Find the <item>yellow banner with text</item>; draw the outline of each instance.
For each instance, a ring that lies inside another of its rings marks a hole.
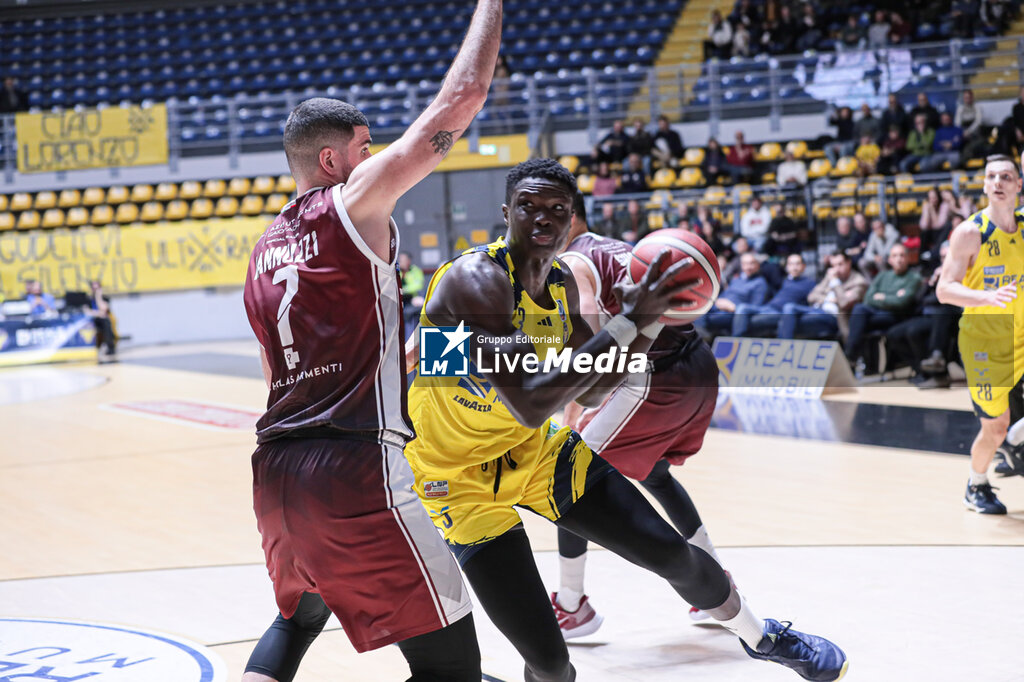
[[[50,172],[94,168],[166,164],[168,159],[167,114],[165,104],[156,104],[149,107],[113,107],[102,109],[67,110],[41,113],[20,113],[16,115],[17,157],[18,171],[22,173]]]
[[[266,227],[265,218],[218,219],[120,227],[87,228],[0,233],[0,288],[7,299],[24,296],[24,281],[31,278],[39,281],[44,291],[58,295],[68,291],[87,291],[90,280],[99,280],[110,294],[242,285],[252,249]]]
[[[528,159],[530,155],[529,143],[526,134],[514,134],[516,135],[480,136],[476,151],[471,151],[469,139],[465,137],[456,140],[444,159],[438,167],[438,171],[455,171],[510,167]],[[371,145],[371,152],[376,153],[386,148],[387,144]]]

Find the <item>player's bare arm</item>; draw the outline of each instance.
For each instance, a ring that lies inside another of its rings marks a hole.
[[[502,0],[479,0],[465,38],[435,99],[398,140],[379,153],[354,168],[343,190],[345,205],[357,231],[378,255],[386,259],[389,254],[389,219],[397,199],[437,167],[483,106],[491,83],[500,44],[502,7]]]
[[[942,303],[964,307],[990,306],[1005,308],[1007,303],[1015,298],[1017,286],[1014,282],[993,290],[978,290],[969,288],[962,283],[969,269],[974,262],[981,248],[981,234],[973,223],[965,221],[956,227],[950,238],[950,249],[944,262],[936,292],[938,300]]]

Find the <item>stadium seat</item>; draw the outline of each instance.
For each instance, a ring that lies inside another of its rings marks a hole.
[[[203,196],[212,199],[218,198],[225,195],[227,183],[222,179],[208,179],[203,186]]]
[[[795,140],[787,143],[785,147],[785,151],[792,153],[796,159],[802,159],[807,155],[808,149],[806,141]]]
[[[744,183],[739,183],[732,188],[735,195],[740,203],[745,203],[750,201],[753,195],[753,192],[750,184]]]
[[[235,177],[237,178],[232,178],[227,187],[227,195],[235,197],[243,197],[250,193],[251,182],[249,178],[241,177]]]
[[[26,211],[32,208],[32,196],[25,192],[18,192],[11,196],[10,201],[9,209],[15,212]]]
[[[25,230],[39,228],[41,221],[40,214],[34,210],[27,210],[20,213],[17,222],[17,228]]]
[[[268,195],[274,192],[275,182],[273,178],[268,176],[257,176],[254,181],[251,189],[252,193],[260,195]]]
[[[67,227],[79,227],[88,224],[89,220],[89,211],[85,208],[81,206],[75,206],[68,208],[65,220]]]
[[[766,142],[761,145],[757,152],[755,157],[758,162],[773,162],[779,160],[782,156],[782,146],[775,142]]]
[[[584,194],[589,194],[592,192],[595,182],[595,176],[588,174],[582,174],[577,179],[577,188]]]
[[[704,148],[694,147],[685,150],[681,165],[684,167],[690,167],[699,166],[704,162],[705,152]]]
[[[240,213],[246,216],[253,216],[261,214],[263,212],[264,204],[264,197],[257,195],[248,195],[241,200]]]
[[[105,202],[106,193],[103,188],[97,187],[89,187],[84,190],[82,197],[82,205],[89,208],[101,205]]]
[[[134,222],[139,218],[139,211],[138,206],[133,203],[127,202],[118,205],[115,214],[115,221],[120,224],[126,224]]]
[[[854,177],[843,177],[838,183],[832,192],[833,196],[840,197],[847,197],[852,196],[857,193],[858,187],[858,179]]]
[[[114,210],[110,205],[103,204],[93,207],[90,218],[90,222],[93,226],[100,227],[108,225],[114,221]]]
[[[130,194],[130,201],[140,205],[152,200],[154,193],[153,185],[145,184],[137,184],[132,187]]]
[[[285,194],[275,193],[267,197],[264,207],[264,213],[278,213],[289,200]]]
[[[9,212],[0,212],[0,231],[12,230],[15,226],[16,222],[14,215]]]
[[[808,169],[808,179],[815,179],[827,176],[832,169],[831,164],[827,159],[814,159],[811,163]]]
[[[666,189],[658,189],[653,192],[643,206],[648,210],[663,210],[673,205],[674,201],[672,194]]]
[[[900,198],[897,202],[896,209],[898,214],[908,216],[920,215],[920,202],[918,199],[906,197],[907,198]]]
[[[37,210],[44,211],[53,208],[57,205],[57,196],[55,192],[47,190],[38,192],[35,196],[33,206]]]
[[[848,199],[843,199],[838,207],[833,210],[833,214],[837,217],[851,217],[856,214],[858,210],[855,199],[850,198]]]
[[[674,170],[670,168],[662,168],[657,170],[651,180],[650,185],[651,189],[662,189],[672,187],[676,179],[676,174]]]
[[[6,195],[0,194],[0,212],[4,212],[8,210],[9,202],[8,198]]]
[[[831,203],[827,201],[819,201],[814,203],[812,210],[814,217],[819,220],[825,220],[829,219],[833,216]]]
[[[881,213],[881,204],[876,200],[870,200],[864,208],[864,213],[866,217],[871,218],[879,216]]]
[[[199,197],[202,192],[202,187],[199,182],[193,181],[185,181],[180,184],[179,188],[178,197],[184,200],[191,200]]]
[[[178,221],[182,220],[188,216],[189,206],[188,202],[180,199],[175,199],[167,204],[164,215],[165,220],[172,221]]]
[[[557,161],[571,173],[575,174],[579,166],[579,157],[572,155],[562,155]]]
[[[652,210],[647,215],[648,228],[651,230],[655,230],[663,228],[665,224],[665,215],[663,211],[657,210]]]
[[[150,201],[143,204],[138,218],[143,222],[149,223],[158,221],[162,219],[164,214],[164,208],[163,204],[157,201]]]
[[[82,198],[81,193],[78,189],[65,189],[60,192],[58,200],[58,207],[68,209],[80,206]]]
[[[701,167],[688,167],[682,169],[677,180],[676,185],[678,187],[690,188],[704,186],[705,180]]]
[[[107,189],[106,203],[112,206],[120,205],[128,200],[130,195],[127,187],[123,185],[115,185]]]
[[[896,176],[894,180],[894,184],[897,192],[904,192],[910,189],[914,184],[914,178],[912,174],[906,173],[901,173]]]
[[[217,201],[214,212],[217,217],[226,217],[224,218],[235,217],[238,213],[239,203],[237,198],[232,196],[223,196]]]
[[[279,193],[283,193],[289,195],[295,192],[295,182],[293,178],[290,174],[284,174],[279,176],[276,183],[275,191]]]
[[[178,188],[177,184],[170,182],[162,182],[157,185],[155,192],[154,199],[157,201],[167,202],[176,199],[178,195]]]
[[[830,175],[834,177],[845,177],[854,175],[858,171],[859,167],[857,160],[853,157],[841,157],[837,162],[836,167],[831,171]]]
[[[723,203],[728,199],[728,195],[723,187],[716,185],[707,187],[701,200],[701,203],[712,205]]]
[[[210,199],[205,197],[200,197],[192,201],[189,211],[189,218],[201,220],[209,218],[213,214],[214,204]]]
[[[63,210],[59,208],[49,208],[43,213],[42,220],[42,227],[48,229],[65,226],[65,214]]]

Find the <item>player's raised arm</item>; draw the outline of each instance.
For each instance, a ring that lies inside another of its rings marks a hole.
[[[970,221],[965,221],[955,228],[950,238],[950,248],[942,267],[940,279],[936,287],[936,296],[941,303],[965,307],[990,306],[1005,308],[1007,303],[1016,297],[1016,283],[1008,284],[993,290],[972,289],[962,283],[970,267],[978,256],[981,246],[981,236],[976,226]]]
[[[484,105],[496,64],[501,35],[502,0],[479,0],[463,43],[449,70],[435,99],[398,140],[354,169],[343,191],[345,204],[356,229],[366,238],[366,232],[380,230],[386,234],[389,217],[398,198],[434,170]]]

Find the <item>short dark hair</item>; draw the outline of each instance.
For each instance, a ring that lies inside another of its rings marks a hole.
[[[832,256],[837,256],[848,262],[852,264],[853,260],[851,256],[846,252],[842,250],[838,250],[833,253]]]
[[[352,137],[354,128],[358,126],[369,126],[366,116],[352,105],[337,99],[315,97],[304,101],[297,105],[288,116],[283,133],[283,143],[288,163],[293,175],[310,165],[312,155],[318,153],[327,144],[340,138],[346,142]]]
[[[1020,176],[1020,171],[1014,158],[1005,154],[994,154],[985,158],[985,167],[991,163],[1002,162],[1006,162],[1010,163],[1018,177]]]
[[[577,219],[585,225],[588,225],[587,216],[587,211],[583,194],[577,189],[573,197],[573,212]]]
[[[563,166],[557,160],[550,158],[537,158],[525,161],[512,168],[507,175],[505,200],[506,204],[510,203],[513,191],[520,182],[528,178],[536,178],[549,180],[564,187],[568,196],[573,197],[578,190],[575,177]]]

